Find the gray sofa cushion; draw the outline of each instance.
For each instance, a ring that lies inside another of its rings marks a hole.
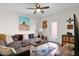
[[[30,50],[30,46],[26,46],[24,47],[22,47],[15,50],[17,51],[15,52],[20,53],[24,51]]]
[[[21,48],[22,46],[21,41],[14,41],[16,42],[12,42],[6,45],[8,47],[13,47],[15,49]]]
[[[22,47],[24,47],[28,45],[30,45],[29,41],[27,40],[22,40]]]

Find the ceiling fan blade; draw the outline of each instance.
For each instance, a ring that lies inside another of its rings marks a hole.
[[[38,6],[40,9],[40,4]]]
[[[48,6],[44,7],[39,8],[41,9],[48,9],[50,7]]]
[[[33,14],[36,14],[37,12],[35,10]]]
[[[26,8],[29,9],[37,9],[35,8]]]
[[[38,8],[38,4],[37,2],[35,7]]]
[[[42,11],[40,12],[44,14],[44,11],[40,10]]]

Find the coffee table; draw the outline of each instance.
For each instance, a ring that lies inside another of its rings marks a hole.
[[[31,56],[45,56],[50,54],[54,55],[57,51],[58,47],[58,44],[51,42],[44,42],[42,43],[38,44],[40,45],[31,45],[31,50],[30,48],[31,52],[31,54],[30,52]],[[46,48],[47,50],[45,50]],[[49,48],[50,49],[48,49],[48,48]]]

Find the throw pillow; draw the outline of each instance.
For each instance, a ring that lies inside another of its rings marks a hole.
[[[28,40],[28,34],[23,34],[23,40]]]

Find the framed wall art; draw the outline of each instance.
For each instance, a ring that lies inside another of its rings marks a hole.
[[[30,21],[29,17],[25,16],[20,16],[19,19],[19,30],[21,31],[25,31],[30,30]]]
[[[67,29],[73,29],[73,24],[68,24],[67,27]]]
[[[42,23],[42,28],[46,29],[48,26],[47,20],[44,20]]]

